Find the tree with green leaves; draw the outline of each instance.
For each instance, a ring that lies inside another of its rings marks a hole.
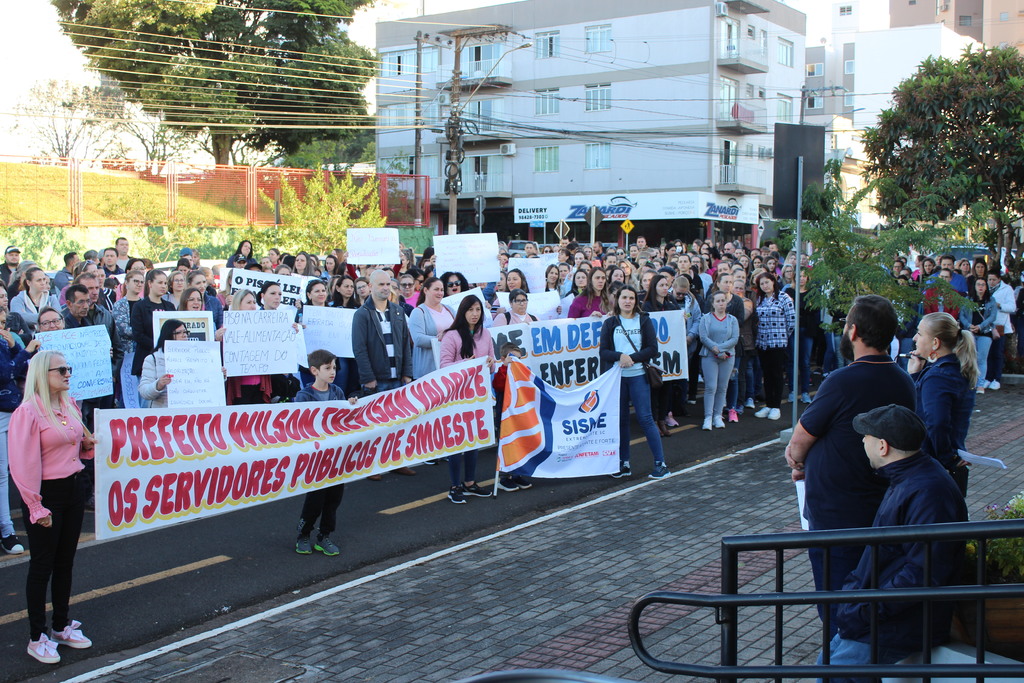
[[[341,140],[352,132],[343,127],[365,120],[366,104],[361,92],[374,71],[373,54],[350,41],[344,29],[356,9],[372,0],[200,0],[191,3],[178,0],[51,0],[61,16],[63,29],[99,72],[116,80],[126,96],[171,127],[195,133],[209,130],[215,162],[228,164],[233,144],[240,139],[256,150],[276,149],[290,154],[311,140]]]
[[[902,320],[911,320],[921,299],[921,294],[915,283],[901,281],[892,274],[891,266],[896,256],[906,254],[911,243],[920,251],[927,252],[938,249],[945,242],[946,236],[941,230],[921,227],[929,224],[928,201],[910,202],[906,208],[910,220],[869,231],[860,229],[859,215],[863,201],[877,191],[880,181],[873,180],[847,198],[843,192],[840,161],[831,161],[826,164],[826,181],[824,186],[813,184],[804,193],[802,239],[814,245],[813,267],[810,274],[811,287],[806,295],[812,308],[822,310],[847,311],[858,296],[869,294],[881,295],[892,301]],[[943,280],[933,285],[954,305],[965,303]],[[795,221],[782,221],[780,226],[790,234],[794,228]]]
[[[996,256],[1004,249],[1010,271],[1021,273],[1020,231],[1012,225],[1024,215],[1024,58],[1014,47],[966,49],[958,61],[936,56],[923,61],[915,74],[898,85],[893,94],[893,107],[882,112],[877,126],[866,131],[864,138],[871,176],[880,179],[878,211],[895,223],[917,220],[907,209],[908,205],[918,212],[927,197],[927,207],[937,219],[971,221],[980,226],[978,233]]]
[[[385,221],[380,207],[379,186],[376,176],[357,176],[348,173],[340,174],[318,173],[304,181],[304,191],[301,195],[291,182],[281,182],[281,214],[282,224],[273,228],[273,239],[276,246],[292,252],[302,250],[325,254],[335,248],[346,248],[348,228],[384,227]],[[274,206],[274,199],[265,195],[265,202],[270,208]]]

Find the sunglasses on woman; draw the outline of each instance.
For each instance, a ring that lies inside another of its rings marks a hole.
[[[56,371],[62,376],[70,376],[73,370],[71,366],[61,366],[49,369],[50,372]]]

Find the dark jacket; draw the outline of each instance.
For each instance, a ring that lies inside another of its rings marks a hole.
[[[155,341],[153,337],[153,312],[158,310],[169,311],[175,311],[174,305],[165,301],[155,304],[148,297],[144,297],[136,303],[131,312],[131,326],[136,344],[135,354],[131,370],[131,374],[135,376],[141,376],[142,368],[145,358],[153,352]]]
[[[390,362],[386,351],[383,333],[376,314],[373,298],[369,297],[365,303],[354,313],[352,327],[352,343],[361,386],[376,381],[390,381]],[[413,377],[411,337],[406,317],[401,307],[396,304],[389,302],[388,306],[392,332],[398,379],[402,377]]]
[[[22,391],[16,382],[16,378],[22,378],[26,375],[28,363],[33,354],[16,345],[12,348],[7,345],[6,341],[0,338],[0,412],[12,413],[20,404],[22,399]]]
[[[658,345],[656,332],[653,322],[647,313],[640,312],[641,344],[637,352],[629,354],[634,363],[643,363],[650,362],[658,356]],[[605,371],[620,360],[620,352],[616,350],[614,340],[614,330],[619,324],[619,316],[611,316],[603,322],[601,333],[600,343],[601,373]]]
[[[935,459],[949,471],[953,471],[959,458],[956,449],[966,449],[965,443],[975,403],[976,393],[961,373],[961,366],[955,354],[949,354],[926,366],[912,377],[915,382],[917,398],[917,412],[926,425],[926,437],[921,450]]]
[[[324,400],[337,401],[346,400],[345,392],[335,384],[328,384],[328,399],[321,399],[311,385],[304,388],[299,391],[294,398],[292,402],[314,402]]]
[[[886,527],[967,521],[966,503],[952,478],[935,460],[920,452],[906,459],[894,462],[878,470],[878,474],[889,480],[890,484],[873,523],[873,527]],[[908,542],[894,545],[881,545],[878,549],[878,589],[896,589],[924,586],[926,543]],[[878,641],[889,647],[915,651],[922,647],[922,603],[906,602],[878,602]],[[963,542],[933,543],[931,563],[931,586],[950,585],[957,582],[963,562],[964,546]],[[871,606],[867,603],[839,604],[836,627],[843,638],[865,642],[869,641]],[[948,641],[953,603],[932,603],[932,620],[933,646]],[[868,548],[844,585],[843,590],[871,588],[872,550]]]

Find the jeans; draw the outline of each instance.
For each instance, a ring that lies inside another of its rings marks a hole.
[[[1006,336],[1005,334],[996,339],[992,339],[991,348],[988,354],[987,372],[984,376],[987,381],[1000,381],[1002,378],[1004,362],[1004,353],[1006,341]]]
[[[10,412],[0,412],[0,536],[5,537],[12,535],[15,531],[10,511],[8,453],[8,429],[11,416]]]
[[[984,336],[979,334],[975,336],[978,370],[978,385],[981,386],[986,380],[989,353],[994,341],[990,336]]]
[[[832,546],[830,554],[830,564],[828,577],[824,571],[824,548],[812,547],[808,549],[808,558],[810,562],[816,590],[840,590],[846,578],[857,566],[864,551],[864,546]],[[839,604],[828,605],[820,604],[816,606],[820,617],[824,622],[824,610],[829,609],[831,617],[830,622],[830,637],[837,635],[836,614]]]
[[[458,486],[465,482],[476,482],[475,474],[478,454],[476,450],[473,450],[464,452],[448,455],[448,466],[451,486]]]
[[[72,582],[72,569],[84,517],[85,505],[89,495],[86,478],[80,473],[62,479],[41,481],[42,505],[51,512],[52,524],[49,528],[28,521],[31,515],[26,505],[22,505],[30,551],[29,571],[26,586],[27,607],[31,639],[37,641],[46,628],[46,609],[47,587],[51,586],[53,611],[52,624],[54,630],[61,631],[69,622],[68,614]]]
[[[653,418],[651,408],[651,388],[644,373],[636,376],[622,376],[620,392],[620,461],[626,463],[630,462],[629,413],[629,405],[631,400],[635,411],[636,415],[654,457],[655,463],[664,463],[664,458],[660,434]]]
[[[841,334],[831,334],[825,333],[825,354],[823,364],[823,373],[829,373],[846,366],[848,362],[840,352],[840,344]]]
[[[785,372],[784,367],[786,355],[786,350],[783,346],[775,348],[759,349],[759,353],[764,379],[765,404],[768,408],[780,408],[783,394]]]
[[[702,370],[705,382],[704,401],[704,417],[709,419],[716,415],[720,417],[726,402],[726,393],[735,359],[731,358],[725,361],[721,361],[711,356],[702,358]]]
[[[829,645],[830,655],[830,665],[871,665],[871,646],[867,643],[841,638],[838,634],[833,637]],[[886,647],[884,643],[878,643],[878,658],[875,664],[894,664],[906,658],[915,652],[901,649]],[[833,677],[829,679],[834,683],[869,683],[873,680],[869,677],[851,678]],[[823,656],[819,655],[817,662],[820,666],[823,662]]]
[[[740,380],[739,366],[742,362],[742,358],[733,358],[733,365],[728,382],[726,396],[725,406],[729,409],[738,410],[742,409],[741,401],[739,400]]]
[[[810,389],[810,381],[811,377],[810,364],[812,351],[814,342],[814,338],[808,334],[800,338],[799,377],[799,389],[800,393],[808,393]]]
[[[319,531],[322,537],[329,536],[336,528],[336,513],[342,501],[344,492],[344,484],[325,487],[308,492],[305,496],[301,513],[302,527],[299,532],[305,536],[310,535],[319,517]]]
[[[905,338],[903,339],[899,339],[899,352],[900,356],[908,354],[915,349],[913,338]],[[909,359],[901,357],[896,360],[900,368],[907,370]]]

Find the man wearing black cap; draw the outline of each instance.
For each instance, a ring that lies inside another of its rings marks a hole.
[[[864,455],[860,437],[851,425],[855,416],[889,403],[896,403],[912,410],[916,408],[916,390],[908,374],[896,365],[887,352],[899,324],[895,310],[890,301],[876,294],[857,297],[849,311],[840,346],[842,354],[853,362],[830,375],[821,385],[815,399],[801,415],[785,454],[794,480],[806,479],[805,515],[812,530],[870,527],[887,488],[887,482],[874,474]],[[817,590],[837,590],[861,558],[863,546],[832,548],[828,576],[824,571],[824,554],[821,548],[810,548],[808,552]],[[833,618],[831,635],[835,635],[835,622]]]
[[[967,521],[967,511],[963,497],[949,473],[935,459],[920,451],[926,432],[924,423],[916,413],[903,406],[890,404],[859,415],[853,419],[853,429],[862,436],[863,448],[871,468],[890,483],[872,524],[876,527],[886,527]],[[878,546],[877,587],[871,580],[875,553],[867,549],[843,586],[843,590],[880,589],[899,589],[924,586],[927,542],[907,542]],[[922,649],[922,604],[906,601],[877,603],[877,641],[879,645],[878,664],[892,664]],[[836,616],[838,632],[830,644],[831,665],[867,664],[871,662],[870,634],[872,609],[870,603],[845,603],[838,605]],[[957,581],[963,560],[963,542],[932,543],[930,562],[931,586],[951,585]],[[954,604],[938,602],[931,605],[932,647],[948,641]],[[860,680],[833,677],[833,681]]]
[[[12,245],[6,248],[5,253],[5,258],[4,262],[0,267],[0,279],[6,289],[11,283],[11,279],[17,269],[21,259],[21,252],[19,247]]]

